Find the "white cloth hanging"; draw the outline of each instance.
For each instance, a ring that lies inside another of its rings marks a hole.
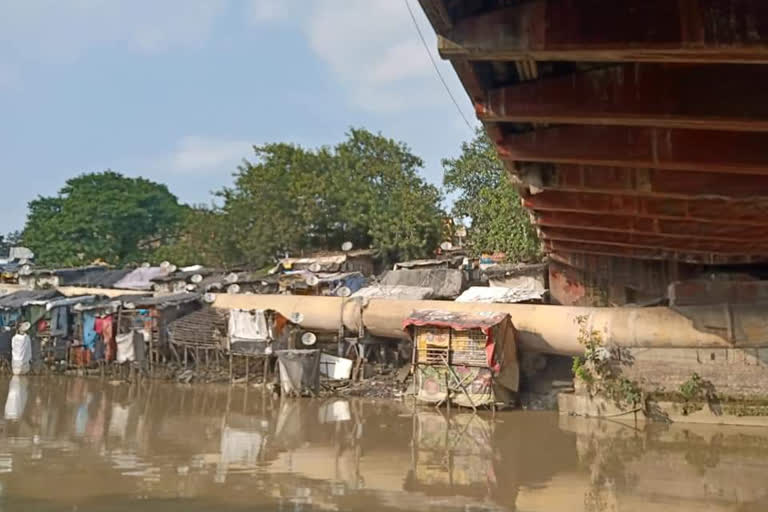
[[[256,310],[252,311],[236,309],[230,310],[228,329],[229,339],[230,343],[241,342],[252,342],[256,341],[265,342],[269,340],[270,336],[269,330],[264,310]]]
[[[136,360],[135,353],[134,332],[133,331],[123,334],[118,334],[116,337],[117,352],[116,357],[117,362],[122,363]]]
[[[17,334],[11,339],[12,353],[12,371],[14,375],[20,375],[28,373],[30,370],[30,364],[32,352],[30,337],[26,334]]]

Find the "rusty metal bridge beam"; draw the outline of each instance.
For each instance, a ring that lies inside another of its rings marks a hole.
[[[574,193],[550,190],[546,190],[537,194],[524,193],[522,201],[524,206],[536,212],[549,211],[595,214],[610,216],[631,216],[655,219],[663,219],[676,221],[684,220],[708,223],[761,227],[766,226],[766,217],[768,213],[768,200],[741,200],[737,201],[717,199],[673,200],[648,197],[626,196],[613,194],[583,193]]]
[[[626,167],[641,167],[661,169],[758,174],[768,174],[768,133],[733,132],[725,131],[600,126],[567,125],[541,129],[522,134],[505,135],[496,141],[501,158],[516,161],[547,162]]]
[[[557,124],[588,124],[747,131],[768,131],[768,104],[765,100],[765,92],[768,88],[768,66],[744,65],[699,65],[627,64],[527,82],[488,90],[483,100],[475,104],[477,115],[483,122],[523,122]]]
[[[761,255],[731,254],[721,254],[704,252],[682,251],[654,248],[619,246],[615,245],[552,240],[544,240],[543,244],[548,252],[555,255],[564,253],[583,254],[639,259],[670,260],[695,264],[714,265],[723,265],[761,263],[768,261],[768,256]]]
[[[768,2],[762,0],[596,0],[585,2],[558,0],[532,0],[496,10],[432,25],[439,31],[438,44],[442,57],[478,60],[547,60],[593,62],[616,62],[629,61],[652,62],[725,62],[760,63],[768,61]],[[441,4],[441,0],[422,0],[426,11]],[[442,13],[447,12],[443,4]]]
[[[698,252],[724,254],[735,254],[768,255],[768,243],[764,238],[760,239],[733,241],[720,240],[696,236],[685,237],[631,232],[611,231],[598,231],[573,227],[550,227],[544,226],[539,229],[542,239],[586,243],[595,243],[630,247],[657,248],[677,252]]]
[[[634,233],[663,236],[673,238],[687,239],[696,238],[734,243],[751,242],[762,240],[768,240],[768,226],[743,225],[713,222],[703,222],[687,220],[677,220],[630,216],[626,215],[608,215],[596,213],[584,213],[549,211],[538,211],[533,214],[537,226],[544,228],[557,228],[582,230],[586,232],[598,231]]]
[[[768,175],[737,175],[725,173],[690,171],[673,171],[643,168],[614,167],[571,164],[552,164],[519,162],[509,165],[512,174],[518,178],[523,185],[530,185],[540,189],[580,192],[612,193],[626,195],[639,195],[673,199],[719,198],[741,199],[748,198],[768,198]]]

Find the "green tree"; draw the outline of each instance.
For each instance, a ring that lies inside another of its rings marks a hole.
[[[99,258],[113,264],[136,262],[148,257],[155,250],[169,241],[176,232],[185,210],[165,186],[140,178],[129,178],[111,171],[85,174],[69,179],[56,197],[40,197],[30,202],[28,215],[22,238],[25,245],[35,252],[37,262],[44,265],[66,266],[83,264]]]
[[[351,241],[355,247],[374,247],[386,260],[424,256],[438,244],[441,214],[439,190],[425,182],[417,173],[424,163],[403,144],[366,130],[354,129],[349,132],[346,140],[332,148],[327,147],[311,150],[288,144],[271,144],[255,147],[255,162],[244,162],[236,172],[234,186],[217,193],[223,200],[222,213],[233,237],[234,253],[252,265],[263,266],[286,252],[295,253],[318,250],[338,250],[344,241]]]
[[[492,143],[483,130],[478,128],[475,138],[469,142],[462,143],[462,154],[457,159],[444,159],[442,163],[444,170],[444,186],[448,192],[457,192],[458,196],[451,212],[458,219],[471,218],[471,227],[468,231],[468,244],[477,253],[485,251],[500,251],[505,253],[510,261],[533,261],[541,258],[540,244],[527,212],[522,205],[517,189],[506,175],[503,164],[498,158]]]
[[[207,266],[219,268],[225,268],[231,265],[242,263],[241,255],[236,247],[224,213],[217,209],[203,206],[196,206],[187,209],[172,242],[162,246],[153,252],[151,260],[156,263],[166,260],[179,265],[187,265],[200,264]]]

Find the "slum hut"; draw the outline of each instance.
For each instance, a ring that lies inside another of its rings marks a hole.
[[[180,361],[186,369],[193,364],[197,368],[202,367],[205,361],[209,367],[211,360],[221,363],[227,361],[226,353],[228,345],[228,318],[227,311],[203,304],[201,308],[168,322],[168,336],[172,354],[178,354]]]
[[[449,268],[457,268],[461,265],[452,265],[452,260],[442,259],[422,259],[418,260],[412,260],[400,262],[394,264],[393,270],[408,269],[408,270],[419,269],[426,270],[426,269]]]
[[[280,260],[277,271],[303,270],[308,270],[314,273],[360,272],[364,276],[369,276],[375,273],[374,251],[369,249],[363,250],[353,250],[342,252],[317,253],[306,257],[286,258]]]
[[[171,294],[195,291],[198,291],[198,285],[208,277],[214,275],[214,270],[200,269],[184,271],[177,271],[164,275],[159,276],[151,279],[152,287],[156,293],[165,294]]]
[[[30,337],[35,338],[37,321],[44,316],[45,309],[38,306],[31,305],[31,301],[48,300],[62,296],[56,290],[20,290],[0,297],[0,356],[4,360],[10,361],[11,349],[11,339],[15,333],[16,327],[23,322],[29,322],[32,327],[30,331]]]
[[[156,267],[144,266],[132,270],[114,284],[114,288],[126,290],[149,291],[153,290],[153,284],[152,280],[169,274],[175,268],[170,265]]]
[[[305,270],[286,271],[279,275],[280,293],[300,295],[340,296],[346,297],[364,287],[368,281],[361,272],[344,272],[328,273],[320,272],[316,273]]]
[[[482,280],[492,287],[515,288],[525,287],[540,290],[543,292],[547,290],[548,284],[548,271],[549,267],[547,263],[541,263],[539,264],[498,264],[487,267],[481,270]]]
[[[264,271],[234,271],[230,272],[218,271],[212,271],[207,275],[198,283],[194,283],[195,277],[192,278],[194,288],[188,283],[186,289],[189,291],[197,291],[201,293],[229,293],[233,294],[242,293],[267,294],[275,294],[279,293],[279,275],[269,275]]]
[[[77,324],[75,308],[81,305],[93,303],[99,298],[94,295],[83,295],[72,297],[55,297],[47,299],[32,300],[27,303],[30,308],[34,307],[39,310],[39,318],[33,326],[32,335],[33,361],[43,361],[47,365],[52,365],[69,360],[69,355]]]
[[[240,271],[226,274],[223,278],[223,284],[220,289],[230,293],[276,294],[280,292],[280,275],[270,275],[263,271]]]
[[[434,292],[431,288],[410,286],[398,285],[389,286],[378,284],[362,288],[351,295],[352,298],[358,298],[364,301],[372,299],[405,300],[426,300],[433,296]]]
[[[302,337],[302,332],[299,326],[274,310],[251,310],[233,309],[228,312],[227,349],[229,354],[230,372],[230,378],[234,377],[234,364],[237,359],[241,359],[245,366],[245,381],[248,382],[250,375],[250,360],[262,361],[262,380],[266,383],[274,366],[276,354],[280,351],[297,349],[299,344],[304,348],[308,348],[314,345],[316,338],[312,334]]]
[[[454,302],[462,303],[542,303],[546,291],[537,286],[531,282],[524,282],[516,287],[501,287],[473,286],[464,291]]]
[[[117,341],[117,320],[124,301],[135,300],[140,297],[150,298],[150,295],[138,295],[133,294],[116,296],[111,298],[104,297],[94,302],[77,304],[73,308],[73,336],[68,358],[69,366],[79,368],[88,367],[95,363],[100,366],[114,362],[121,363],[136,360],[133,356],[136,352],[131,345],[128,351],[125,346],[119,347]],[[124,357],[126,353],[132,354],[130,358]]]
[[[119,341],[128,340],[127,334],[135,337],[137,333],[143,336],[146,344],[148,364],[150,371],[154,364],[168,362],[172,357],[175,361],[180,362],[180,357],[178,353],[174,353],[175,348],[169,343],[167,326],[176,319],[195,311],[201,307],[201,294],[188,292],[174,294],[145,297],[139,297],[133,296],[123,301],[118,314],[117,335],[122,336]]]
[[[116,283],[122,279],[132,271],[131,269],[111,269],[103,267],[93,267],[83,272],[73,272],[59,273],[59,282],[57,286],[63,287],[67,286],[72,287],[95,288],[100,288],[109,289],[114,288]]]
[[[405,321],[404,326],[413,340],[413,359],[415,392],[417,400],[439,404],[446,403],[475,408],[483,406],[509,405],[518,389],[519,373],[514,328],[508,314],[495,312],[481,313],[465,313],[430,310],[414,311]]]
[[[432,289],[430,299],[453,300],[460,295],[467,285],[465,273],[461,270],[448,268],[414,268],[393,270],[386,273],[380,278],[380,284],[386,286],[406,286]]]
[[[37,289],[66,286],[111,288],[115,283],[130,271],[126,270],[112,270],[105,266],[91,266],[87,267],[54,269],[23,269],[19,277],[19,284],[29,289]]]

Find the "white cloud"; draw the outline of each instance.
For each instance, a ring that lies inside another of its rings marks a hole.
[[[174,173],[187,174],[221,174],[233,172],[241,161],[245,158],[252,157],[252,143],[245,140],[237,140],[197,136],[186,136],[181,139],[171,155],[163,159],[169,170]]]
[[[77,58],[81,53],[94,46],[111,43],[125,43],[137,51],[154,52],[179,47],[199,45],[208,39],[215,18],[228,7],[229,0],[133,0],[129,1],[107,0],[25,0],[0,3],[0,41],[7,40],[9,50],[18,56],[59,60]]]
[[[397,113],[411,109],[442,107],[450,104],[417,33],[404,2],[400,0],[71,0],[32,0],[0,1],[0,61],[7,68],[26,61],[70,62],[96,46],[121,45],[143,53],[156,53],[180,48],[204,46],[209,39],[219,17],[228,12],[238,15],[246,24],[265,25],[287,22],[305,37],[310,49],[330,70],[354,107],[374,112]],[[451,67],[437,56],[435,35],[416,0],[409,0],[428,46],[455,95],[461,100],[465,113],[470,114],[472,109]],[[21,81],[24,76],[9,76],[8,70],[0,72],[0,88]]]
[[[300,6],[289,0],[250,0],[247,9],[247,17],[253,23],[259,23],[272,22],[290,17],[292,6]]]
[[[312,2],[280,1],[280,16],[290,17],[301,27],[307,38],[311,49],[332,71],[340,85],[347,91],[349,100],[355,107],[373,112],[396,113],[415,108],[442,106],[451,103],[438,79],[403,0],[316,0]],[[415,0],[409,1],[432,54],[458,98],[466,97],[450,65],[440,60],[436,50],[436,36]],[[264,22],[272,21],[276,15],[271,0],[253,0],[253,4],[258,4]],[[472,113],[467,101],[465,111]]]

